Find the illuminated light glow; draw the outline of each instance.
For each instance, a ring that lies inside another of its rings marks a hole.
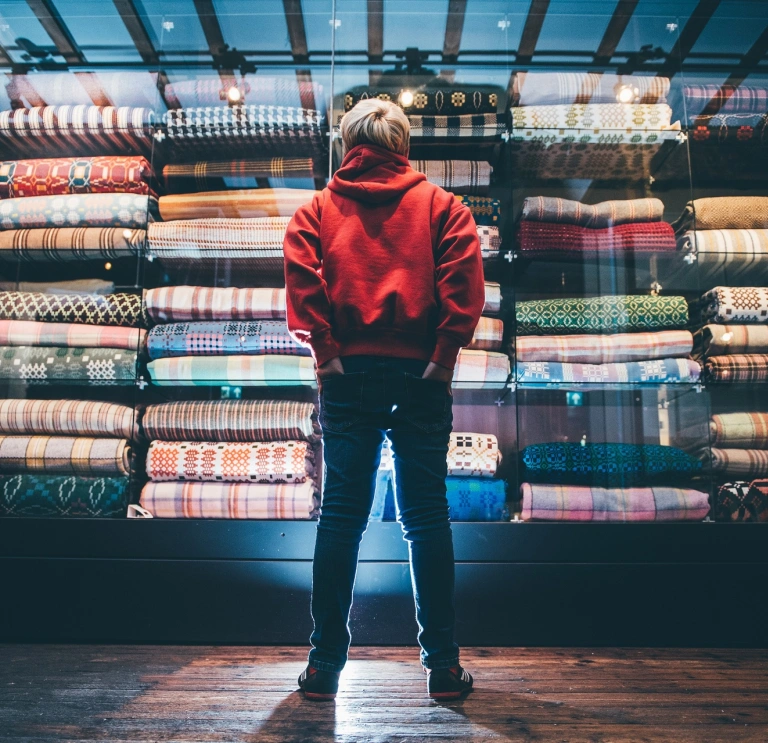
[[[110,270],[112,269],[112,263],[110,262],[106,262],[104,265],[105,270],[109,271]]]
[[[132,231],[128,229],[125,229],[122,234],[124,238],[128,240],[132,237]]]
[[[229,102],[234,103],[240,102],[242,97],[241,92],[235,85],[229,88],[227,94],[227,98]]]
[[[406,90],[401,93],[400,99],[401,105],[405,107],[409,107],[413,104],[414,100],[414,96],[412,92]]]
[[[722,339],[723,342],[728,343],[732,340],[733,336],[733,332],[727,332],[723,334]]]
[[[618,88],[616,99],[620,103],[630,103],[634,101],[636,97],[638,92],[632,87],[628,85],[623,85]]]

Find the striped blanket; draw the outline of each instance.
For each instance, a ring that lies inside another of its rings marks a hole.
[[[165,322],[207,320],[243,320],[284,319],[286,315],[285,289],[249,288],[221,288],[186,286],[171,286],[148,290],[145,297],[146,309],[149,318],[156,323]]]
[[[754,412],[735,412],[737,413],[713,414],[710,421],[710,442],[718,447],[731,448],[758,449],[768,449],[768,413]]]
[[[697,356],[714,356],[738,354],[768,354],[768,325],[749,325],[707,324],[694,334],[694,351]]]
[[[214,386],[229,385],[262,387],[267,386],[315,386],[316,382],[314,361],[311,357],[299,356],[267,355],[255,356],[241,355],[229,356],[189,356],[157,359],[148,363],[147,368],[153,382],[159,386]]]
[[[692,117],[700,113],[729,112],[762,113],[768,112],[768,88],[745,85],[736,86],[728,84],[719,85],[715,84],[699,84],[683,85],[683,92],[687,109]]]
[[[293,76],[267,77],[256,76],[248,80],[232,78],[226,82],[226,87],[219,76],[215,75],[211,78],[197,77],[190,80],[179,81],[166,85],[165,90],[166,97],[177,98],[183,106],[225,106],[226,102],[222,95],[222,89],[228,90],[232,86],[237,87],[243,99],[252,104],[287,106],[295,106],[311,96],[320,106],[325,99],[323,86],[315,82],[299,81]]]
[[[130,470],[131,448],[127,439],[85,437],[47,436],[0,436],[0,472],[11,473],[43,472],[53,474],[97,476],[128,475]]]
[[[591,228],[606,228],[624,224],[656,222],[661,221],[664,210],[664,204],[657,198],[647,198],[628,200],[612,200],[590,205],[558,197],[535,196],[524,198],[521,220],[574,225]]]
[[[699,380],[701,373],[701,365],[689,359],[672,358],[643,361],[618,363],[594,364],[565,363],[542,361],[517,363],[517,381],[531,383],[574,383],[597,384],[632,383],[693,383]]]
[[[485,304],[483,310],[483,315],[494,315],[499,313],[501,308],[501,288],[499,283],[485,281]]]
[[[142,297],[137,294],[120,293],[107,295],[67,294],[52,294],[8,291],[0,293],[0,319],[6,320],[54,323],[71,323],[108,326],[139,327],[144,320]]]
[[[718,286],[706,292],[701,298],[699,303],[702,321],[718,323],[768,323],[768,288],[760,287],[728,287]]]
[[[512,106],[533,106],[567,104],[616,104],[619,94],[623,103],[642,104],[665,103],[670,87],[670,78],[649,75],[618,75],[610,73],[564,72],[531,72],[524,71],[515,73],[512,88]]]
[[[713,446],[708,451],[709,461],[713,472],[735,478],[764,478],[768,476],[768,450],[758,449],[722,448]]]
[[[481,317],[476,327],[472,341],[466,348],[470,349],[493,351],[501,350],[503,334],[503,323],[501,320],[487,317]]]
[[[225,191],[216,191],[162,196],[158,202],[160,215],[164,221],[210,219],[234,219],[274,217],[291,217],[299,207],[310,202],[317,192],[309,189],[271,188],[267,189],[244,189]]]
[[[163,167],[163,177],[168,190],[176,193],[212,190],[228,185],[234,188],[257,187],[256,179],[268,179],[272,187],[285,186],[285,181],[296,179],[310,179],[314,178],[313,163],[310,158],[290,158],[277,157],[261,159],[239,159],[216,161],[200,161],[188,164],[178,163],[168,164]]]
[[[0,231],[0,259],[33,262],[68,262],[86,260],[114,259],[124,257],[135,257],[140,255],[146,239],[146,231],[142,229],[131,229],[112,227],[67,227],[61,228],[52,227],[40,229],[17,229]]]
[[[448,475],[462,477],[494,477],[498,466],[501,460],[497,438],[493,434],[463,433],[452,432],[450,438],[448,456]]]
[[[0,320],[0,346],[56,346],[109,348],[137,350],[143,347],[146,331],[142,329],[116,326],[107,326],[70,323],[40,322],[15,320]]]
[[[486,192],[489,187],[492,169],[488,162],[455,160],[411,160],[410,164],[413,169],[426,175],[429,182],[454,193],[481,194]]]
[[[588,251],[603,252],[617,251],[626,252],[657,251],[675,251],[677,246],[672,226],[665,222],[639,223],[622,224],[607,228],[591,228],[568,224],[528,221],[524,220],[519,223],[516,236],[519,249],[524,253],[580,253]]]
[[[680,236],[678,244],[681,251],[697,255],[699,266],[709,269],[728,268],[730,277],[748,272],[756,265],[764,265],[768,260],[768,229],[730,229],[726,230],[711,230],[687,231]]]
[[[102,348],[92,348],[0,346],[0,379],[20,381],[32,385],[93,385],[97,386],[114,385],[131,385],[135,383],[137,370],[137,351]]]

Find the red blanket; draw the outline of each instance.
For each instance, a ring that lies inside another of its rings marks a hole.
[[[672,226],[665,222],[639,223],[630,223],[597,229],[568,224],[526,221],[520,221],[517,236],[517,243],[521,252],[530,253],[604,251],[676,251],[676,242]]]

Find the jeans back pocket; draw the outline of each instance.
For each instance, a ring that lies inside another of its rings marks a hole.
[[[365,372],[354,372],[330,376],[322,380],[322,391],[320,395],[320,423],[323,428],[338,432],[342,432],[350,428],[363,418],[361,410]]]
[[[449,383],[432,379],[427,379],[406,373],[405,378],[407,398],[407,409],[404,416],[410,423],[425,433],[432,433],[448,427],[452,424],[452,398],[449,391]]]

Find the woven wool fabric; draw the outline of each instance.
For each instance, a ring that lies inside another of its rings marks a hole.
[[[677,247],[673,229],[670,224],[663,222],[622,224],[612,227],[599,229],[567,224],[557,224],[546,222],[520,221],[517,231],[517,241],[520,251],[526,253],[552,253],[568,252],[579,253],[587,251],[605,252],[614,251],[630,252],[651,251],[675,251]]]
[[[77,293],[106,295],[114,293],[115,286],[114,282],[106,281],[99,279],[75,279],[62,281],[44,282],[0,282],[0,290],[7,291],[40,292],[48,294],[66,294]]]
[[[518,335],[581,334],[587,332],[608,333],[679,328],[688,323],[688,308],[685,299],[679,296],[625,295],[588,298],[534,300],[518,302],[516,306],[517,328]]]
[[[483,314],[485,315],[490,314],[491,315],[499,313],[501,308],[501,288],[499,283],[485,281],[485,303],[483,309]]]
[[[140,505],[157,518],[210,518],[233,519],[308,519],[317,515],[318,502],[314,494],[315,487],[311,481],[297,484],[276,484],[187,482],[147,483],[141,492]]]
[[[44,472],[52,474],[66,474],[94,476],[129,475],[131,451],[128,441],[124,439],[56,436],[0,436],[0,471],[17,473],[22,472]]]
[[[135,257],[140,255],[146,239],[146,230],[111,227],[88,227],[66,228],[18,229],[0,231],[0,258],[30,262],[66,262],[86,260],[113,259],[123,257]]]
[[[689,356],[693,346],[693,337],[689,331],[677,330],[656,332],[607,335],[535,336],[519,336],[516,340],[516,359],[520,362],[550,361],[557,362],[585,364],[600,364],[657,359],[667,359]]]
[[[151,168],[145,157],[58,158],[6,161],[0,163],[0,199],[50,195],[125,192],[143,194],[150,194]]]
[[[721,229],[717,230],[688,230],[679,237],[679,247],[684,252],[696,254],[700,265],[711,269],[728,267],[732,276],[735,272],[748,273],[754,266],[768,263],[768,229]]]
[[[704,322],[725,323],[768,323],[768,288],[760,287],[727,287],[717,286],[705,293],[700,300],[701,317]]]
[[[694,228],[698,230],[733,229],[757,229],[768,228],[768,197],[750,196],[722,196],[696,199],[687,203],[681,215],[673,224],[676,233],[681,233]]]
[[[712,115],[691,116],[690,136],[694,142],[712,144],[716,145],[725,143],[742,145],[764,146],[768,141],[768,115],[764,114],[742,113],[730,113],[726,112]]]
[[[35,474],[20,474],[22,475],[0,477],[0,516],[35,517],[104,517],[118,518],[125,517],[130,495],[130,479],[125,477],[82,477]]]
[[[523,506],[521,516],[523,520],[568,521],[701,521],[709,514],[709,504],[707,493],[691,489],[664,487],[644,487],[607,489],[595,487],[569,485],[565,486],[523,483],[521,489]]]
[[[477,225],[488,226],[498,225],[500,221],[500,206],[501,202],[499,200],[486,197],[467,195],[456,195],[456,199],[461,203],[469,208],[472,215]]]
[[[709,457],[712,470],[717,473],[730,477],[743,478],[763,478],[768,476],[768,450],[754,449],[728,448],[712,447],[709,450]]]
[[[285,321],[247,321],[243,322],[209,321],[206,322],[178,323],[154,326],[149,333],[147,339],[147,349],[151,359],[181,356],[202,356],[268,354],[293,355],[307,356],[311,355],[310,349],[296,342],[290,335]],[[482,339],[491,342],[492,338]]]
[[[262,159],[238,159],[218,161],[200,161],[188,164],[166,164],[163,169],[163,177],[167,188],[175,192],[184,191],[201,191],[210,190],[212,186],[223,185],[223,179],[229,179],[237,182],[268,178],[272,186],[281,186],[284,181],[294,179],[312,179],[314,175],[313,163],[310,158],[290,158],[277,157]]]
[[[629,486],[654,482],[667,482],[695,475],[701,471],[701,462],[685,452],[670,446],[644,444],[640,445],[621,443],[552,442],[526,446],[522,452],[523,476],[528,482],[545,483],[563,483],[606,486]]]
[[[491,167],[488,162],[476,161],[430,160],[411,160],[410,164],[413,169],[426,175],[428,181],[449,191],[472,194],[485,192],[490,185]]]
[[[146,470],[149,479],[156,482],[163,481],[250,482],[259,483],[302,483],[315,478],[314,451],[307,441],[255,442],[230,442],[152,441],[147,455]]]
[[[148,231],[148,244],[151,255],[162,258],[172,257],[195,258],[240,258],[277,257],[283,260],[283,243],[287,227],[292,217],[267,217],[244,219],[193,219],[151,224]]]
[[[209,386],[230,385],[263,387],[264,386],[315,386],[316,382],[314,361],[311,357],[299,356],[261,356],[233,355],[231,356],[189,356],[157,359],[148,363],[147,367],[152,380],[157,386]]]
[[[768,325],[748,325],[708,324],[694,334],[695,352],[697,356],[715,356],[741,354],[768,354]]]
[[[271,104],[283,106],[294,106],[310,97],[315,99],[319,106],[324,100],[324,92],[321,84],[305,81],[299,81],[292,77],[253,77],[247,80],[233,78],[224,84],[219,76],[207,79],[198,78],[176,82],[165,86],[165,95],[179,99],[184,106],[226,106],[227,102],[224,96],[231,86],[237,87],[243,99],[253,104]]]
[[[613,103],[577,104],[567,105],[540,105],[511,108],[512,132],[516,134],[518,130],[535,129],[576,129],[599,130],[622,130],[634,133],[659,131],[671,125],[672,108],[665,104],[627,104]]]
[[[491,434],[465,433],[451,432],[448,454],[448,475],[463,477],[494,477],[501,457],[496,436]]]
[[[0,434],[66,434],[80,436],[115,437],[136,440],[138,436],[138,426],[136,412],[132,407],[111,403],[87,400],[70,400],[0,399]]]
[[[757,480],[752,482],[740,481],[725,483],[719,488],[715,498],[715,504],[713,508],[713,515],[716,521],[725,522],[768,522],[768,481]]]
[[[487,317],[481,317],[475,329],[474,335],[471,342],[466,348],[472,350],[496,351],[501,349],[503,336],[503,323],[501,320]]]
[[[716,414],[712,415],[709,426],[711,443],[726,448],[736,448],[755,449],[768,448],[768,413],[752,412],[738,412],[736,413]]]
[[[687,108],[692,116],[701,113],[730,112],[763,113],[768,112],[768,88],[742,85],[736,86],[732,85],[700,84],[690,85],[683,85],[683,93]]]
[[[483,258],[490,258],[496,256],[501,246],[501,240],[498,226],[485,226],[477,225],[477,232]]]
[[[37,347],[19,347],[0,346],[0,379],[22,381],[28,384],[41,385],[56,384],[79,385],[129,385],[135,383],[137,370],[137,351],[101,348]]]
[[[155,213],[157,201],[151,196],[128,193],[95,193],[55,196],[34,196],[21,199],[7,199],[0,202],[0,230],[34,229],[65,227],[115,227],[144,229]]]
[[[501,139],[502,134],[506,133],[507,128],[504,116],[490,113],[486,114],[444,116],[408,115],[411,139],[429,138],[449,140],[470,138],[477,141]]]
[[[564,363],[544,361],[536,361],[517,363],[517,381],[533,383],[597,383],[601,384],[616,383],[687,383],[699,381],[701,374],[701,367],[697,362],[687,359],[672,358],[643,361],[618,363],[595,364]]]
[[[205,192],[190,194],[175,194],[161,197],[159,201],[160,215],[164,221],[179,220],[215,219],[219,218],[238,219],[273,217],[291,217],[299,207],[310,202],[317,192],[309,189],[251,189]]]
[[[570,104],[601,104],[616,103],[621,93],[623,101],[628,90],[633,94],[625,103],[665,103],[670,87],[670,81],[667,77],[620,75],[609,73],[562,72],[523,72],[515,73],[513,83],[512,106],[528,106]]]
[[[768,381],[768,354],[731,354],[733,355],[713,356],[709,357],[704,365],[706,380],[713,382],[763,382]]]
[[[144,317],[141,295],[121,293],[106,295],[66,294],[50,294],[27,292],[0,292],[0,319],[115,326],[136,327],[142,324]]]
[[[612,200],[590,205],[576,201],[556,197],[537,196],[524,198],[521,220],[575,225],[591,228],[605,228],[632,223],[661,222],[665,205],[657,198],[648,198],[628,200]]]
[[[173,286],[148,290],[145,296],[146,310],[150,319],[155,322],[167,322],[197,320],[243,320],[284,319],[286,315],[285,289],[249,288],[220,288],[189,286]]]
[[[57,346],[107,348],[138,350],[143,346],[147,331],[137,328],[115,327],[69,323],[60,323],[6,320],[0,320],[0,346]]]
[[[187,401],[148,405],[142,419],[143,430],[148,439],[183,441],[188,440],[205,442],[215,441],[247,442],[300,440],[318,442],[321,435],[314,404],[285,400],[217,400],[213,401]]]
[[[503,111],[506,98],[505,90],[499,86],[477,85],[455,85],[440,87],[419,84],[415,79],[412,83],[405,81],[403,86],[364,86],[345,92],[343,99],[343,112],[350,111],[360,100],[377,99],[397,103],[407,114],[448,115],[471,114],[490,114]],[[405,92],[412,93],[412,102],[407,106],[401,95]]]
[[[472,389],[491,388],[505,384],[510,373],[510,362],[506,354],[476,350],[461,349],[454,369],[453,384],[459,384],[463,387]]]

